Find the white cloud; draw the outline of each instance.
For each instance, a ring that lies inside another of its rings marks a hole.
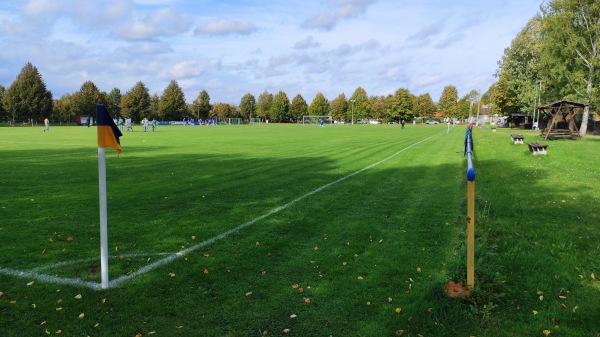
[[[130,25],[124,27],[120,30],[114,32],[114,34],[128,40],[146,40],[164,37],[170,37],[185,33],[191,28],[191,19],[186,15],[180,13],[176,10],[172,8],[164,8],[152,13],[148,15],[142,15],[134,19]]]
[[[221,19],[217,20],[213,20],[200,25],[194,30],[195,34],[218,35],[237,34],[244,35],[248,35],[256,31],[257,27],[253,23],[234,20],[228,20]]]
[[[327,12],[333,12],[333,14],[325,13],[318,14],[304,21],[301,26],[302,28],[311,29],[330,30],[341,21],[344,20],[356,17],[365,13],[367,9],[374,1],[372,0],[330,0],[332,9],[326,9]]]

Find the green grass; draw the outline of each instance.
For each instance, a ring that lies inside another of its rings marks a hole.
[[[547,328],[556,336],[594,335],[600,332],[599,313],[600,285],[589,276],[600,268],[598,241],[598,138],[550,142],[548,156],[533,157],[523,145],[511,145],[508,129],[494,133],[477,128],[474,133],[477,200],[476,288],[468,299],[450,299],[442,289],[448,280],[464,281],[466,276],[464,247],[466,204],[465,161],[462,151],[465,127],[456,127],[447,135],[445,126],[346,126],[248,125],[208,127],[159,127],[156,133],[129,132],[122,137],[122,156],[107,148],[110,276],[114,280],[162,258],[158,253],[176,253],[262,216],[283,205],[289,206],[224,238],[130,280],[116,288],[100,291],[0,273],[0,336],[42,336],[60,331],[65,336],[262,336],[281,336],[287,328],[290,336],[395,336],[397,330],[405,330],[404,336],[489,336],[542,335]],[[97,157],[95,128],[53,126],[50,133],[42,133],[43,127],[0,127],[0,242],[0,268],[25,271],[37,268],[50,275],[100,282]],[[541,139],[528,133],[525,141]]]

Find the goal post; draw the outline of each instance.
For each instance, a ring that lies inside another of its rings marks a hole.
[[[242,119],[240,118],[219,118],[218,120],[219,124],[230,125],[241,125],[242,123]]]
[[[322,122],[325,124],[329,124],[329,125],[333,124],[333,120],[332,116],[320,116],[305,115],[302,119],[302,124],[305,125],[318,125]]]

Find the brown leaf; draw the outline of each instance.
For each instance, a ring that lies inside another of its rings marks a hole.
[[[305,303],[310,304],[311,302],[310,298],[306,298],[305,296],[304,301]]]
[[[402,329],[396,331],[396,336],[402,336],[404,334],[404,330],[400,330]]]
[[[470,294],[470,290],[466,289],[463,283],[461,282],[455,283],[454,281],[450,281],[446,284],[445,288],[450,297],[465,297],[469,295]]]
[[[316,245],[315,247],[314,247],[315,252],[316,251],[320,248]]]

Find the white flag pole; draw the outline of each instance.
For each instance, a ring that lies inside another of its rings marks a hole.
[[[106,181],[106,169],[105,148],[98,148],[98,165],[99,187],[99,200],[100,222],[100,234],[101,268],[101,285],[102,289],[107,289],[109,284],[108,271],[108,245],[107,222],[107,204]]]

